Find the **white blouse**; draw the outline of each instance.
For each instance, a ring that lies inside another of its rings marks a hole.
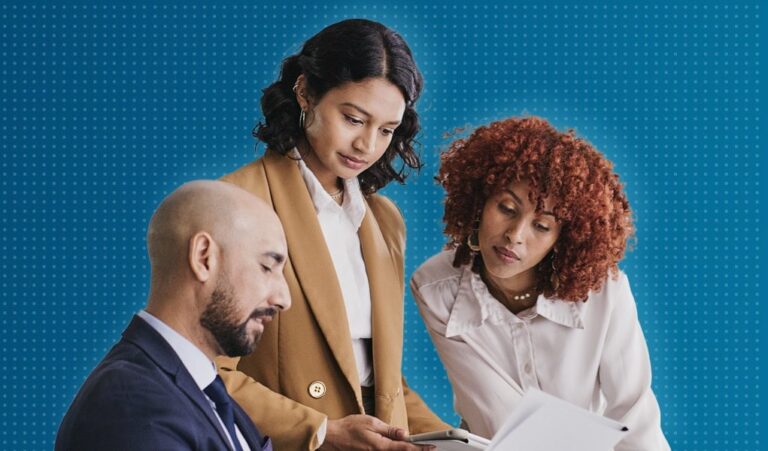
[[[636,308],[626,275],[622,271],[616,280],[609,278],[600,291],[590,293],[587,303],[568,302],[539,296],[534,307],[514,315],[491,295],[483,281],[468,265],[458,268],[452,266],[454,254],[453,250],[434,255],[412,275],[411,288],[425,323],[446,370],[454,392],[455,409],[473,433],[490,438],[502,424],[526,390],[533,387],[625,424],[630,431],[615,450],[670,450],[669,446],[661,430],[659,406],[651,388],[651,366],[646,343],[637,316]]]

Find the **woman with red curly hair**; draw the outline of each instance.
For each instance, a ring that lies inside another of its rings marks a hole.
[[[449,242],[446,250],[426,261],[413,275],[410,287],[454,389],[456,409],[472,433],[491,438],[527,389],[536,388],[627,425],[630,431],[615,449],[666,450],[670,448],[661,430],[659,407],[651,388],[650,360],[627,277],[617,266],[634,231],[630,206],[610,162],[589,143],[575,136],[573,130],[561,133],[540,117],[505,119],[477,129],[468,138],[455,141],[443,155],[438,180],[447,192],[444,220]]]

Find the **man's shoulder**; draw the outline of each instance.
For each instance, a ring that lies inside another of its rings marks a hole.
[[[165,399],[174,392],[167,389],[174,384],[170,375],[163,371],[151,357],[142,349],[133,343],[121,339],[90,374],[83,385],[79,397],[92,402],[119,401],[130,404],[136,402],[144,402],[155,400],[154,396],[160,394]]]
[[[92,449],[95,444],[113,444],[119,449],[126,449],[127,444],[151,443],[147,442],[136,442],[135,434],[142,434],[146,440],[154,440],[155,434],[162,440],[174,440],[180,436],[176,434],[179,424],[184,423],[182,412],[189,408],[183,394],[173,381],[172,376],[161,369],[141,348],[122,339],[107,355],[90,374],[78,392],[62,422],[57,439],[57,449],[69,449],[73,448]],[[167,425],[165,430],[155,430],[159,424]],[[166,429],[172,425],[173,430]]]

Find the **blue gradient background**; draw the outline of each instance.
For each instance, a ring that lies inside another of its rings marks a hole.
[[[325,25],[350,17],[368,17],[398,29],[409,41],[427,82],[419,107],[424,125],[420,139],[426,167],[405,185],[385,189],[401,208],[408,224],[407,273],[441,248],[441,192],[433,181],[440,149],[448,143],[444,133],[525,112],[543,116],[559,127],[573,127],[612,159],[623,179],[637,218],[638,243],[622,265],[630,278],[652,358],[655,390],[662,409],[664,430],[675,450],[764,450],[760,353],[765,330],[761,288],[763,171],[761,74],[764,14],[758,1],[725,4],[665,2],[636,4],[600,2],[580,5],[552,2],[468,5],[441,2],[313,4],[142,5],[6,4],[0,5],[0,116],[1,264],[0,375],[0,449],[50,449],[62,415],[87,374],[117,339],[132,314],[143,306],[149,282],[144,240],[145,225],[157,203],[177,185],[194,178],[215,178],[248,162],[263,151],[249,135],[259,117],[259,90],[276,78],[279,62]],[[455,423],[450,388],[410,296],[406,300],[406,377],[438,413]]]

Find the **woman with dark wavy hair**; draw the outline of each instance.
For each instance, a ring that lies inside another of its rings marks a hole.
[[[491,438],[527,389],[535,388],[625,424],[630,430],[616,450],[663,450],[670,449],[660,427],[660,409],[651,388],[651,370],[649,356],[626,275],[617,266],[634,231],[630,206],[610,162],[590,144],[571,131],[560,132],[540,117],[508,118],[477,129],[468,138],[455,141],[443,155],[438,180],[446,191],[444,222],[449,241],[447,249],[428,260],[414,274],[410,284],[424,321],[446,369],[455,394],[455,407],[472,433]]]
[[[424,83],[408,46],[400,35],[377,22],[355,19],[333,24],[307,40],[300,52],[284,59],[279,79],[264,90],[261,105],[265,120],[254,129],[254,136],[267,144],[265,156],[223,178],[270,202],[283,223],[290,255],[284,271],[292,295],[292,308],[275,316],[252,355],[220,363],[220,372],[235,400],[246,410],[260,429],[270,436],[278,449],[394,449],[399,450],[420,449],[404,441],[408,433],[449,429],[407,385],[402,377],[404,262],[404,222],[395,204],[376,192],[391,181],[404,182],[407,170],[422,166],[413,146],[420,125],[414,107]],[[235,284],[225,283],[238,296]]]

